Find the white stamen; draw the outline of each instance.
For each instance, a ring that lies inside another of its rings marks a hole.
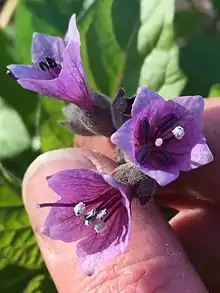
[[[93,209],[84,216],[85,220],[84,222],[86,226],[90,226],[94,224],[94,220],[95,220],[94,216],[96,215],[97,211],[94,209]]]
[[[106,214],[107,216],[107,209],[105,209],[107,208],[103,209],[97,214],[96,219],[97,219],[101,220]]]
[[[81,202],[79,202],[79,203],[75,205],[74,210],[76,216],[81,216],[79,215],[83,214],[86,208],[86,207],[85,203]]]
[[[172,132],[173,134],[176,139],[178,139],[178,140],[183,138],[185,134],[184,128],[182,126],[178,126],[176,127],[172,130]]]
[[[107,227],[105,222],[101,222],[97,223],[94,227],[94,230],[98,233],[103,232],[106,228]]]
[[[94,220],[85,220],[84,223],[86,226],[93,226],[94,222]]]
[[[155,145],[156,147],[160,147],[163,143],[163,139],[161,138],[157,138],[155,141]]]
[[[94,217],[96,213],[96,211],[97,210],[93,209],[85,215],[87,216],[85,217]]]

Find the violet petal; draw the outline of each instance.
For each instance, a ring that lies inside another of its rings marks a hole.
[[[81,219],[75,215],[73,208],[75,206],[71,207],[59,207],[55,206],[57,207],[52,207],[44,223],[43,228],[43,234],[55,240],[61,240],[65,242],[73,242],[78,240],[86,236],[89,232],[91,228],[87,227]],[[66,201],[64,200],[60,200],[56,202],[59,203],[66,203]]]
[[[81,63],[79,47],[76,43],[70,42],[66,48],[64,55],[64,63],[59,77],[49,80],[27,79],[21,79],[17,81],[25,88],[40,93],[41,95],[57,97],[58,98],[65,101],[74,103],[81,108],[89,110],[92,107],[93,95],[89,88],[87,86],[84,75],[83,68]]]
[[[145,165],[148,159],[148,148],[146,147],[141,147],[135,151],[135,157],[138,163],[142,165]]]
[[[174,168],[173,169],[168,171],[164,170],[154,169],[150,167],[149,168],[147,167],[140,166],[141,171],[145,174],[154,179],[155,179],[160,186],[164,186],[170,183],[176,179],[179,175],[179,170]]]
[[[68,96],[67,95],[63,86],[62,82],[57,78],[57,79],[46,80],[36,79],[22,79],[18,80],[18,83],[24,88],[38,93],[41,95],[51,97],[55,97],[59,99],[64,101],[71,102],[72,98]]]
[[[193,113],[197,118],[197,119],[201,121],[204,109],[204,99],[202,96],[198,96],[186,96],[176,97],[172,100],[177,103],[183,107],[189,112],[187,113]]]
[[[130,194],[127,194],[127,188],[117,182],[109,175],[104,175],[105,180],[110,184],[121,191],[123,207],[121,207],[111,219],[107,222],[108,228],[103,232],[99,234],[94,234],[91,232],[89,236],[84,240],[80,241],[77,247],[77,255],[82,265],[84,272],[88,275],[92,275],[99,267],[104,265],[106,262],[111,260],[119,254],[124,252],[127,248],[131,233],[131,211],[130,202],[128,198]]]
[[[72,42],[68,42],[64,56],[63,64],[63,68],[60,74],[60,78],[62,82],[65,87],[65,92],[68,93],[68,96],[72,97],[72,102],[81,108],[87,109],[87,110],[91,109],[93,100],[93,94],[88,86],[83,67],[80,55],[80,49],[79,44]]]
[[[6,67],[18,78],[16,79],[41,79],[43,80],[48,79],[48,72],[44,71],[43,71],[39,68],[33,65],[21,65],[13,64]]]
[[[131,115],[133,116],[140,113],[143,109],[147,107],[149,108],[153,107],[154,102],[158,100],[164,101],[162,97],[158,94],[145,87],[142,87],[138,89],[136,97],[132,106],[132,108]]]
[[[87,275],[91,275],[102,266],[107,262],[115,258],[119,254],[124,252],[127,247],[127,243],[129,238],[127,230],[128,220],[124,216],[122,211],[117,211],[121,214],[116,217],[115,215],[112,224],[110,228],[103,232],[98,234],[93,234],[85,239],[81,241],[77,244],[77,256],[82,265],[83,270]],[[124,241],[121,240],[124,239]]]
[[[57,62],[62,62],[63,55],[65,50],[65,44],[63,40],[59,37],[51,36],[38,33],[34,33],[33,35],[32,46],[32,59],[33,63],[37,64],[40,62],[45,60],[45,57],[49,57],[54,59]]]
[[[202,137],[198,143],[194,146],[191,152],[190,163],[190,167],[193,169],[209,163],[213,161],[213,156],[208,146],[204,137]]]
[[[80,47],[80,36],[79,32],[77,28],[76,21],[76,16],[77,15],[73,14],[70,19],[67,32],[65,38],[65,40],[68,44],[68,42],[72,41],[76,42]]]
[[[111,137],[111,139],[112,143],[116,145],[124,151],[131,159],[135,160],[133,148],[134,148],[132,138],[132,133],[133,133],[132,129],[133,125],[132,123],[132,119],[130,119],[124,123]]]
[[[67,169],[57,172],[52,175],[47,177],[49,187],[53,189],[57,194],[61,196],[61,198],[67,202],[79,202],[83,201],[84,202],[96,199],[107,191],[110,187],[103,178],[102,176],[93,170],[87,169]]]

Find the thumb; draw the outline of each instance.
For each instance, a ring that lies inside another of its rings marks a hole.
[[[75,256],[75,244],[52,240],[41,234],[41,227],[48,213],[48,209],[35,209],[33,205],[37,202],[53,201],[57,199],[57,195],[52,190],[48,188],[45,177],[57,171],[68,168],[97,168],[109,172],[113,169],[115,163],[106,157],[89,151],[77,149],[66,149],[64,150],[58,150],[43,154],[30,166],[26,174],[23,185],[23,196],[25,205],[40,248],[48,268],[60,293],[97,292],[129,292],[138,292],[151,293],[156,292],[171,293],[176,292],[180,293],[187,292],[203,293],[207,292],[199,278],[187,259],[182,249],[175,238],[169,226],[153,203],[145,207],[140,207],[138,203],[134,201],[132,208],[132,236],[129,245],[128,251],[123,255],[119,256],[92,277],[88,277],[84,276],[78,263]]]

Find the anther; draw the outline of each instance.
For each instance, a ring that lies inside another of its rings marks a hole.
[[[39,68],[40,66],[41,70],[46,71],[48,71],[50,68],[48,64],[46,62],[42,61],[40,62],[39,63]]]
[[[183,138],[185,134],[184,128],[182,126],[178,126],[176,127],[172,130],[172,132],[173,134],[176,139],[178,139],[178,140]]]
[[[91,211],[84,216],[84,219],[87,221],[94,220],[97,214],[97,211],[94,209],[91,210]]]
[[[92,226],[94,222],[94,220],[85,220],[84,223],[86,226]]]
[[[47,63],[51,69],[55,67],[57,67],[57,63],[56,62],[53,58],[47,57],[45,58]]]
[[[74,212],[76,216],[79,216],[84,213],[84,212],[86,208],[86,207],[85,203],[81,202],[80,202],[74,206]]]
[[[163,143],[163,139],[161,138],[157,138],[155,141],[155,146],[158,147],[162,146]]]
[[[103,232],[106,228],[107,227],[105,222],[100,222],[96,224],[95,223],[94,230],[98,233]]]
[[[177,123],[179,119],[178,118],[174,113],[171,113],[167,115],[160,119],[158,126],[158,130],[157,128],[155,135],[157,136],[160,133],[166,132],[167,131],[173,127],[174,127],[176,123]]]
[[[107,209],[105,209],[107,208],[103,209],[97,214],[96,219],[100,220],[104,218],[103,217],[107,215]]]

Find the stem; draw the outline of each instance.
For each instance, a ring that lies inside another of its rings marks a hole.
[[[15,10],[18,3],[18,0],[8,0],[4,5],[0,14],[0,29],[2,29],[6,27],[10,21],[11,18]]]
[[[20,194],[21,187],[22,181],[21,179],[17,177],[9,171],[0,163],[0,178],[3,182],[5,184],[9,186],[14,190]]]

